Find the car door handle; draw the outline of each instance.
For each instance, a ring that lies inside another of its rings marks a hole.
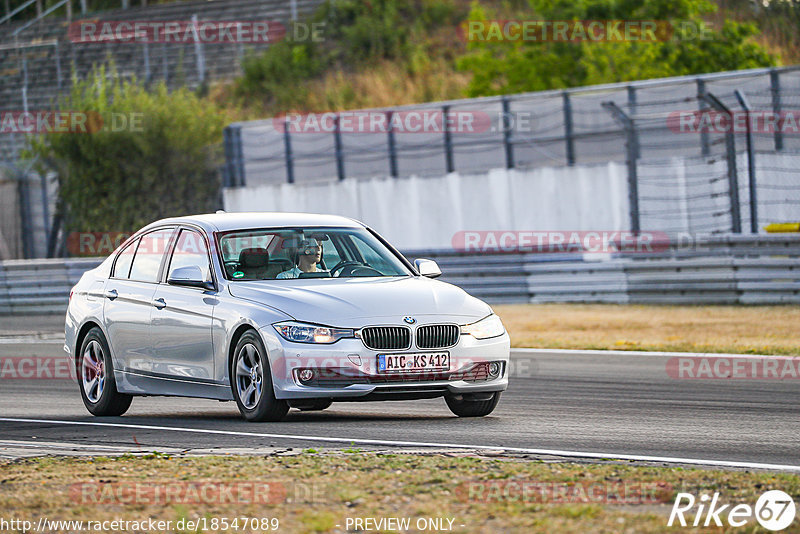
[[[109,290],[105,290],[105,297],[111,300],[117,299],[118,295],[118,294],[117,290],[113,289]]]
[[[162,298],[157,298],[153,300],[152,304],[158,309],[162,309],[166,307],[166,303],[164,299]]]

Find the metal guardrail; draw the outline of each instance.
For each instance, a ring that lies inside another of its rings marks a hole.
[[[778,235],[723,235],[695,241],[689,248],[674,240],[654,244],[654,253],[614,253],[587,261],[580,250],[565,254],[471,254],[421,250],[407,253],[407,257],[432,257],[439,262],[443,272],[442,279],[460,286],[472,294],[493,303],[516,302],[568,302],[766,304],[800,303],[800,234]]]
[[[598,261],[586,261],[581,251],[560,254],[528,253],[479,254],[437,250],[417,250],[404,253],[409,258],[426,257],[436,259],[443,271],[442,280],[458,285],[473,295],[493,303],[532,302],[536,303],[553,302],[768,304],[800,303],[800,233],[764,236],[718,236],[696,242],[691,249],[681,247],[674,241],[662,243],[664,249],[654,254],[615,254]],[[0,262],[0,314],[52,314],[65,313],[69,291],[83,273],[99,264],[99,258],[81,259],[15,260]]]
[[[65,313],[69,298],[69,291],[85,272],[99,265],[101,258],[88,258],[86,259],[49,259],[27,260],[11,260],[0,262],[0,314],[58,314]]]

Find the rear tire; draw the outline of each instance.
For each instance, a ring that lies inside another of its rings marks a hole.
[[[496,392],[487,400],[474,400],[460,399],[454,396],[445,396],[445,401],[451,412],[459,417],[482,417],[490,414],[495,408],[500,400],[501,392]]]
[[[270,368],[266,350],[257,332],[248,329],[240,338],[235,348],[230,370],[230,379],[233,395],[239,409],[245,419],[250,422],[281,421],[286,415],[289,409],[288,403],[284,400],[277,399],[274,394]]]
[[[87,334],[82,342],[76,364],[76,373],[83,402],[89,412],[96,416],[119,416],[123,414],[129,409],[133,396],[117,392],[109,346],[103,333],[99,327],[93,327]]]

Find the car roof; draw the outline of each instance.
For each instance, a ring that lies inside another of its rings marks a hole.
[[[303,213],[267,212],[239,212],[235,213],[219,212],[211,214],[203,214],[163,219],[155,222],[147,227],[158,226],[166,224],[193,224],[201,227],[210,232],[218,231],[223,232],[242,229],[281,227],[314,227],[318,226],[360,228],[364,225],[353,219],[336,215],[331,215]]]

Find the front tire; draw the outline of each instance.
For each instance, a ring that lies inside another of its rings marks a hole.
[[[472,400],[458,396],[445,395],[445,400],[447,405],[452,412],[459,417],[482,417],[490,414],[494,410],[498,403],[502,392],[495,392],[488,400]]]
[[[234,356],[231,362],[230,377],[233,394],[240,411],[245,419],[252,422],[281,421],[288,412],[289,407],[286,401],[277,399],[274,394],[269,363],[265,347],[258,334],[254,330],[249,330],[241,336],[234,350]]]
[[[130,406],[132,401],[132,395],[122,394],[117,391],[109,346],[102,331],[99,327],[94,327],[86,335],[81,345],[80,354],[76,363],[77,376],[83,402],[89,412],[96,416],[118,416],[124,414]]]

